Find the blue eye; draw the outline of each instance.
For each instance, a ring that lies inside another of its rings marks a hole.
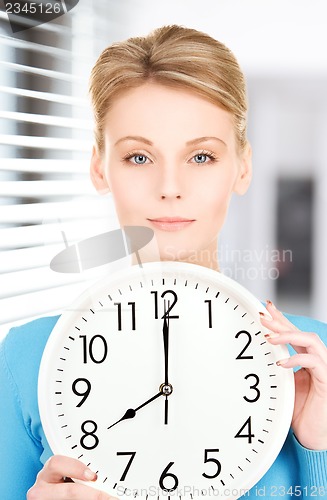
[[[208,155],[204,154],[198,154],[194,156],[194,159],[196,163],[205,163],[208,157]]]
[[[216,163],[214,162],[218,161],[218,158],[215,153],[203,150],[203,151],[200,152],[191,157],[191,161],[196,163],[199,164]]]
[[[141,165],[145,164],[147,161],[147,157],[145,155],[139,154],[140,155],[135,155],[132,157],[130,158],[134,160],[134,163]]]
[[[153,163],[153,161],[146,155],[142,153],[135,151],[131,151],[122,158],[122,161],[129,164],[140,166]]]

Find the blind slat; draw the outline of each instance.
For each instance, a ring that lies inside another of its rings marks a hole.
[[[56,33],[60,33],[61,36],[71,37],[71,31],[64,26],[65,25],[60,25],[53,22],[54,21],[34,26],[36,25],[34,22],[26,18],[20,17],[22,16],[11,14],[12,21],[23,26],[29,26],[35,29],[52,32]],[[0,20],[4,20],[4,21],[8,22],[8,15],[1,10],[0,13]]]
[[[19,39],[7,36],[0,35],[0,43],[6,46],[23,50],[29,50],[39,54],[46,54],[50,56],[55,56],[61,59],[71,59],[72,55],[71,51],[64,49],[59,48],[49,45],[42,45],[37,43]],[[83,59],[81,55],[78,56]]]
[[[32,181],[0,182],[0,196],[4,197],[8,196],[17,197],[32,197],[53,196],[72,195],[70,196],[83,195],[92,195],[96,196],[96,192],[92,187],[90,181],[86,180],[52,181]]]
[[[91,151],[93,142],[89,141],[72,139],[65,139],[61,138],[29,136],[15,135],[0,135],[0,144],[10,145],[28,148],[54,149],[56,150],[79,151],[83,151],[87,152]]]
[[[8,70],[17,72],[22,72],[34,74],[47,77],[49,78],[71,82],[82,82],[83,80],[74,75],[57,71],[44,69],[25,65],[21,64],[13,63],[6,61],[0,61],[0,64],[3,68],[3,70]]]
[[[78,221],[66,222],[59,228],[58,221],[51,224],[47,223],[33,226],[23,226],[6,228],[1,230],[0,249],[6,250],[11,249],[35,246],[39,246],[45,244],[64,243],[64,238],[61,231],[64,230],[70,241],[78,241],[85,238],[85,226],[87,221],[83,220]],[[102,219],[92,219],[92,234],[99,234],[108,230],[109,219],[105,217]]]
[[[12,322],[22,319],[28,320],[28,318],[51,313],[54,311],[61,311],[67,307],[72,301],[72,299],[78,296],[89,284],[89,282],[80,282],[62,287],[34,292],[25,295],[21,295],[4,299],[1,300],[1,307],[0,324],[9,324]]]
[[[0,171],[15,172],[49,173],[89,173],[89,161],[85,160],[62,160],[46,159],[2,158],[1,161]]]
[[[47,92],[34,91],[26,89],[10,87],[6,86],[0,86],[0,92],[13,95],[27,97],[40,100],[44,100],[57,103],[83,107],[87,107],[87,100],[64,95]]]
[[[0,111],[0,119],[7,119],[22,122],[36,123],[40,124],[51,125],[62,127],[72,128],[86,130],[92,130],[92,123],[91,121],[68,118],[57,116],[26,113],[6,111]]]
[[[0,274],[41,267],[48,265],[52,258],[64,248],[62,241],[60,244],[52,245],[43,245],[41,246],[1,252],[0,265]],[[1,276],[0,281],[1,283]]]
[[[108,203],[100,197],[97,199],[81,199],[78,201],[37,203],[20,205],[9,205],[4,208],[0,209],[0,224],[21,224],[29,222],[38,222],[43,219],[53,217],[54,213],[61,220],[69,219],[92,218],[102,218],[111,208]]]
[[[41,267],[42,268],[23,270],[9,273],[1,275],[0,299],[18,296],[41,290],[63,286],[72,283],[76,283],[85,280],[84,275],[76,273],[72,275],[67,273],[57,273],[51,270],[49,266]]]

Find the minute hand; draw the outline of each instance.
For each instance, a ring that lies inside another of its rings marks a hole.
[[[169,349],[169,326],[165,315],[164,319],[163,328],[163,332],[164,352],[164,367],[165,385],[168,385],[169,382],[168,377],[168,369]]]
[[[136,412],[156,399],[160,396],[163,395],[162,391],[161,391],[136,408],[134,409],[131,408],[127,409],[125,413],[122,418],[121,418],[113,424],[108,427],[107,429],[111,428],[120,422],[124,420],[134,418],[136,414]]]
[[[168,423],[168,397],[171,393],[172,388],[169,382],[168,371],[169,349],[169,315],[167,320],[166,310],[165,312],[163,326],[163,333],[164,355],[164,373],[165,381],[163,387],[163,391],[166,397],[165,399],[164,420],[164,424],[167,425]]]

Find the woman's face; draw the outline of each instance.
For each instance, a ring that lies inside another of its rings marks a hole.
[[[91,166],[92,179],[99,192],[111,190],[121,225],[147,226],[154,230],[162,260],[185,260],[215,268],[213,253],[216,253],[217,236],[223,224],[232,193],[244,194],[251,177],[250,147],[242,155],[238,153],[231,114],[191,92],[172,88],[153,83],[146,83],[116,99],[107,115],[104,133],[104,154],[100,157],[94,149]]]

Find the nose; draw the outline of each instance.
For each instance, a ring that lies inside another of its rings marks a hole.
[[[161,200],[168,199],[181,199],[182,195],[182,188],[180,176],[180,172],[179,174],[176,166],[170,166],[170,167],[162,169],[160,178],[159,183],[159,192]]]

